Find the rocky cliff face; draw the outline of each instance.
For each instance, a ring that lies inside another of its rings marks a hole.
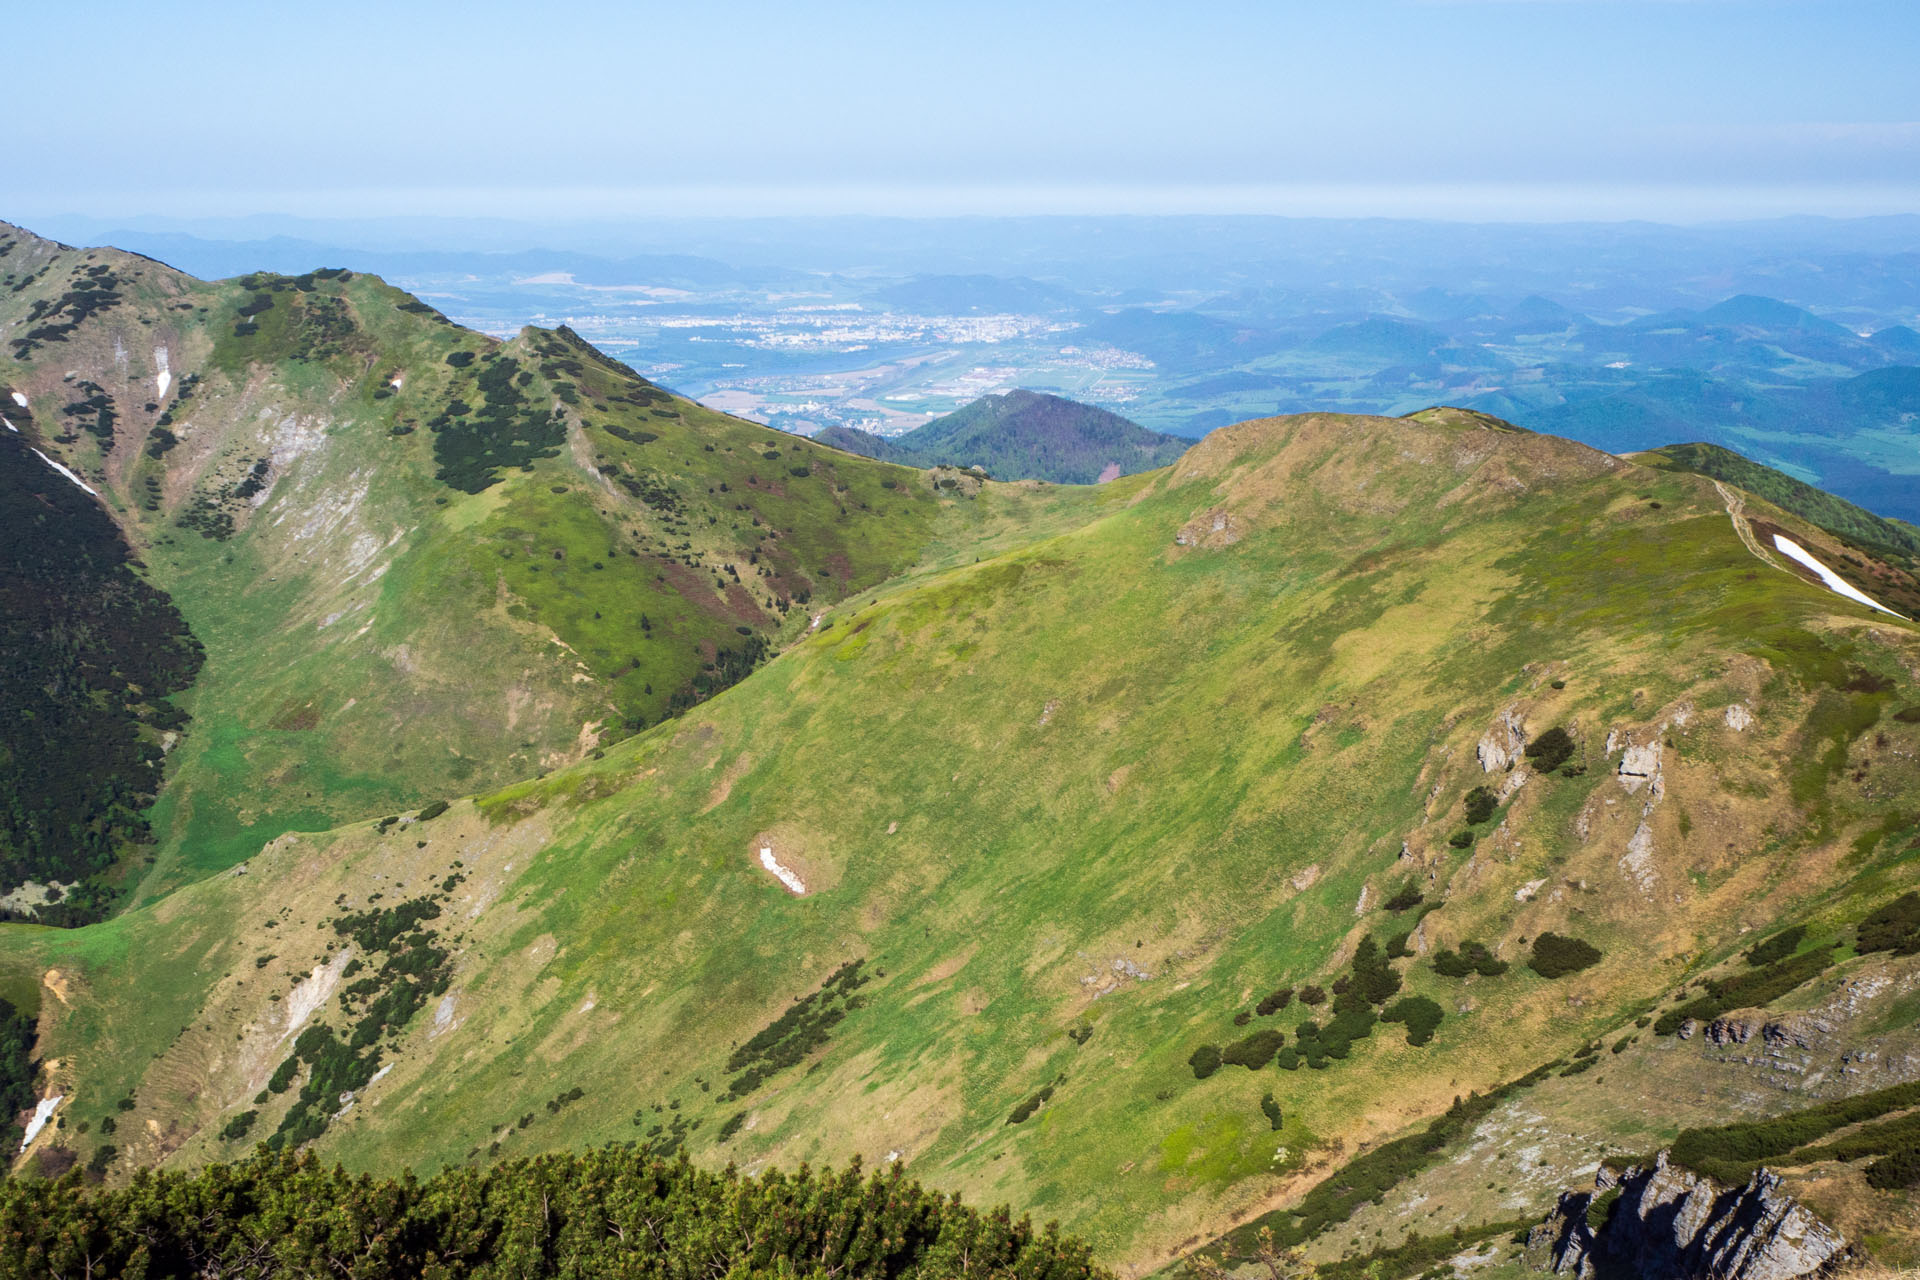
[[[1650,1168],[1634,1167],[1617,1176],[1603,1167],[1592,1192],[1565,1193],[1552,1216],[1530,1233],[1526,1256],[1536,1269],[1591,1280],[1793,1280],[1822,1273],[1847,1247],[1846,1239],[1781,1190],[1777,1176],[1762,1168],[1743,1187],[1729,1188],[1669,1164],[1663,1151]]]

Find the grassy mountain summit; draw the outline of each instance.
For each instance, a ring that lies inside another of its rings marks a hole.
[[[507,343],[455,327],[427,305],[372,277],[335,269],[205,283],[133,254],[66,247],[0,226],[0,373],[11,468],[104,509],[141,565],[142,582],[177,611],[205,654],[192,684],[137,731],[153,756],[35,838],[77,852],[32,864],[58,880],[102,864],[96,845],[122,795],[151,794],[149,771],[165,752],[165,785],[150,815],[152,846],[111,840],[106,881],[154,893],[240,861],[286,830],[318,830],[504,783],[584,758],[601,745],[701,701],[806,629],[811,611],[932,559],[955,556],[1078,501],[1014,486],[953,486],[706,410],[643,379],[565,331],[526,330]],[[36,524],[42,553],[58,558],[65,535]]]
[[[1916,631],[1754,557],[1751,524],[1765,518],[1830,558],[1832,537],[1757,498],[1735,509],[1707,477],[1648,468],[1563,440],[1442,414],[1410,420],[1311,414],[1215,431],[1167,468],[1102,485],[1019,534],[847,593],[772,660],[677,718],[468,800],[272,839],[243,865],[88,929],[0,931],[0,993],[33,1009],[68,1127],[37,1140],[120,1169],[234,1157],[262,1138],[366,1170],[445,1168],[628,1139],[750,1169],[848,1157],[905,1161],[930,1186],[1056,1218],[1137,1274],[1254,1215],[1287,1209],[1357,1154],[1601,1040],[1624,1044],[1784,923],[1850,939],[1803,982],[1848,982],[1875,963],[1858,923],[1920,884],[1910,845],[1920,798]],[[1770,981],[1710,990],[1779,999]],[[1559,1101],[1546,1126],[1586,1117]]]
[[[1192,445],[1188,439],[1152,432],[1112,412],[1045,393],[1018,390],[987,396],[898,437],[884,438],[850,428],[829,428],[814,438],[837,448],[913,466],[952,465],[983,468],[1001,479],[1040,479],[1057,483],[1088,484],[1167,465]]]

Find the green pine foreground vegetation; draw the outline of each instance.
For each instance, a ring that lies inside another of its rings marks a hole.
[[[1920,940],[1920,646],[1912,623],[1853,604],[1752,549],[1777,528],[1871,591],[1906,570],[1848,512],[1794,505],[1691,467],[1650,466],[1456,409],[1392,419],[1315,413],[1223,427],[1162,467],[1087,486],[871,460],[701,409],[556,329],[495,343],[374,278],[334,271],[202,283],[143,259],[5,232],[0,242],[0,486],[39,548],[0,588],[35,603],[36,671],[61,671],[60,731],[104,776],[16,807],[5,830],[0,994],[19,1014],[8,1102],[59,1098],[0,1188],[0,1248],[18,1269],[168,1275],[252,1265],[261,1274],[971,1273],[1140,1275],[1198,1256],[1255,1261],[1270,1243],[1340,1275],[1413,1275],[1552,1206],[1550,1183],[1451,1176],[1514,1107],[1616,1155],[1692,1140],[1705,1106],[1754,1125],[1884,1086],[1836,1071],[1821,1095],[1729,1086],[1707,1102],[1657,1081],[1695,1079],[1714,1019],[1785,1017],[1872,987],[1856,1033],[1896,1061],[1916,1020],[1907,992]],[[1920,1259],[1899,1100],[1788,1135],[1880,1260]],[[163,618],[171,664],[143,682],[112,663],[125,617]],[[0,766],[17,789],[38,765],[16,748],[45,727],[10,731]],[[1702,1161],[1764,1159],[1746,1138],[1699,1146]],[[46,550],[86,536],[85,573]]]
[[[484,1170],[452,1169],[422,1180],[353,1177],[307,1156],[260,1156],[191,1173],[142,1172],[122,1186],[82,1193],[74,1185],[17,1179],[0,1185],[0,1272],[20,1276],[350,1276],[363,1280],[811,1275],[912,1280],[966,1276],[1012,1277],[1021,1280],[1094,1280],[1112,1274],[1091,1263],[1085,1246],[999,1212],[981,1215],[899,1176],[863,1175],[857,1165],[841,1171],[774,1173],[752,1179],[639,1153],[605,1150],[505,1162]]]

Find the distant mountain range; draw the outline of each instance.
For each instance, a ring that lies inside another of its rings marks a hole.
[[[865,456],[922,468],[944,464],[982,468],[997,479],[1038,479],[1059,483],[1088,484],[1167,465],[1193,444],[1191,440],[1148,430],[1112,412],[1047,393],[1017,390],[1001,395],[988,395],[899,437],[887,438],[853,428],[831,427],[815,436],[816,441]]]

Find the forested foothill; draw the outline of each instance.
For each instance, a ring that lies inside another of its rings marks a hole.
[[[112,894],[93,879],[112,868],[120,851],[150,838],[143,812],[159,786],[166,736],[186,729],[186,716],[170,699],[193,684],[203,651],[167,595],[146,580],[117,526],[92,496],[40,458],[14,433],[0,433],[0,601],[0,647],[12,668],[0,686],[0,893],[28,883],[75,885],[32,912],[42,923],[77,924],[102,917]]]

